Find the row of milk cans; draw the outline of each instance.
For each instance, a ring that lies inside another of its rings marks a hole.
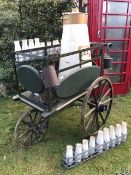
[[[108,128],[104,128],[103,130],[99,130],[96,137],[92,136],[90,136],[89,140],[85,139],[82,140],[82,145],[81,143],[77,143],[75,146],[75,148],[73,151],[73,146],[68,144],[66,148],[65,161],[67,165],[71,165],[76,163],[80,163],[83,160],[87,159],[92,155],[101,153],[105,150],[112,148],[110,147],[115,147],[115,146],[120,144],[126,141],[127,139],[127,123],[125,122],[120,123],[122,124],[116,124],[116,126],[110,125],[110,127]]]

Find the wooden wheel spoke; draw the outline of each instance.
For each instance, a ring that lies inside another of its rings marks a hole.
[[[99,112],[99,114],[103,122],[104,124],[105,122],[105,120],[101,112]]]
[[[92,90],[93,96],[95,103],[97,103],[97,97],[96,99],[95,89]]]
[[[92,116],[91,115],[87,118],[86,118],[85,122],[85,126],[87,126]]]
[[[87,129],[91,124],[92,127],[94,126],[92,126],[94,122],[92,121],[94,121],[95,111],[96,109],[92,111],[92,114],[91,112],[88,118],[86,119],[89,119],[85,121],[86,131]],[[92,122],[93,123],[91,123],[91,122]]]
[[[108,109],[105,111],[110,112],[110,110]]]
[[[96,111],[96,116],[95,121],[96,119],[97,131],[99,129],[100,125],[99,124],[98,117],[98,113]]]
[[[94,123],[92,118],[91,125],[92,126],[89,125],[91,132],[93,132],[94,127]]]
[[[31,123],[23,120],[22,119],[22,123],[29,126],[30,124]]]
[[[97,109],[95,107],[91,109],[85,116],[85,118],[88,118],[86,117],[90,115]]]
[[[29,114],[31,122],[34,123],[34,122],[33,118],[31,114]]]
[[[87,101],[87,104],[92,106],[96,107],[96,104],[92,103],[94,102]]]
[[[111,100],[112,102],[112,98],[110,98],[106,100],[102,103],[106,104],[110,102]]]
[[[88,122],[86,122],[85,126],[85,130],[88,130],[88,127],[91,125],[89,124],[93,121],[91,120],[92,118],[90,115],[90,119],[89,117]]]
[[[17,122],[15,129],[14,135],[15,137],[16,142],[22,147],[27,148],[31,146],[36,143],[41,142],[44,137],[46,133],[48,126],[48,119],[44,120],[43,121],[41,115],[37,115],[38,113],[40,114],[40,112],[39,112],[34,109],[31,110],[25,113],[21,116]]]
[[[111,92],[111,89],[110,89],[103,95],[102,100],[104,100],[107,95]]]
[[[42,116],[39,121],[39,124],[45,122],[44,118]]]
[[[31,134],[30,139],[30,146],[32,144],[33,138],[33,134]]]
[[[31,132],[27,137],[25,141],[22,143],[24,144],[28,141],[32,134]]]
[[[36,112],[35,111],[35,113],[34,120],[33,120],[35,124],[36,118],[38,113]]]
[[[91,129],[93,132],[95,128],[95,112],[91,115],[93,115],[92,120],[93,118],[92,122]]]
[[[35,133],[36,142],[38,143],[39,141],[38,135],[39,134]]]
[[[98,112],[96,110],[93,117],[94,119],[93,118],[94,122],[94,130],[92,130],[96,132],[99,128],[100,127],[98,119]]]
[[[103,127],[110,113],[111,108],[112,104],[113,91],[111,81],[106,77],[99,77],[92,83],[87,92],[87,94],[85,98],[84,104],[82,108],[81,115],[81,122],[85,132],[88,136],[94,134],[96,134],[97,130]]]
[[[99,102],[106,88],[106,80],[105,80],[102,90],[99,100]]]
[[[98,100],[101,96],[101,91],[100,93],[101,89],[101,82],[100,80],[98,87]]]
[[[41,130],[44,126],[45,128],[46,123],[47,125],[47,120],[43,121],[40,123],[40,128]]]
[[[39,129],[39,134],[42,135],[44,134],[44,132],[40,130]]]
[[[28,130],[26,131],[19,136],[19,140],[20,139],[24,136],[30,132],[30,130]]]

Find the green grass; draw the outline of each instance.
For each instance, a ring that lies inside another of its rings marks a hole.
[[[128,170],[131,172],[131,93],[126,96],[120,97],[115,98],[112,111],[108,121],[106,125],[114,124],[124,121],[128,122],[128,131],[129,135],[128,140],[125,144],[111,150],[107,152],[102,155],[97,157],[70,170],[65,170],[61,164],[61,160],[63,159],[63,153],[65,150],[67,144],[75,145],[76,142],[81,142],[84,137],[80,124],[80,111],[77,109],[71,108],[64,111],[60,113],[54,118],[50,119],[49,128],[44,142],[34,146],[30,149],[26,150],[23,150],[16,146],[13,136],[14,129],[16,122],[19,117],[21,113],[28,110],[28,106],[24,105],[25,104],[19,102],[15,102],[10,99],[5,99],[0,101],[0,175],[64,175],[114,175],[118,172]]]

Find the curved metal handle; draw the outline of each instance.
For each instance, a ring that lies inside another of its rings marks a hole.
[[[113,46],[113,44],[112,43],[108,43],[107,48],[109,51]]]
[[[101,35],[101,31],[98,31],[97,35],[100,39]]]

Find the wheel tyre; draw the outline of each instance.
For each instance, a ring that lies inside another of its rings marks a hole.
[[[31,109],[31,110],[27,112],[22,115],[21,115],[16,124],[14,133],[14,137],[16,142],[20,147],[25,148],[30,148],[31,146],[40,142],[43,141],[44,138],[48,128],[48,124],[49,122],[47,118],[43,118],[40,113],[40,112],[34,109]],[[22,137],[24,139],[25,136],[27,140],[23,140],[22,141]],[[20,134],[20,129],[22,131],[23,129],[23,133],[21,133]],[[35,114],[34,116],[32,115]]]
[[[82,106],[81,115],[81,124],[84,131],[88,136],[93,135],[95,135],[99,129],[103,128],[110,113],[112,105],[113,95],[113,90],[111,81],[106,77],[100,77],[94,81],[88,89]],[[88,107],[88,112],[86,112],[86,108]]]

